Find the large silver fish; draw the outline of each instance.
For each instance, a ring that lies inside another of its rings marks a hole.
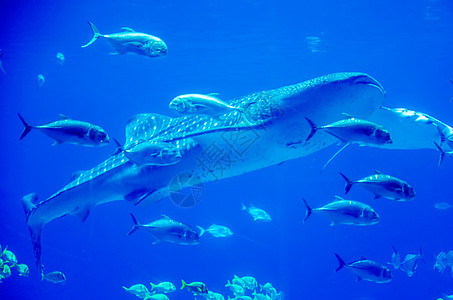
[[[77,216],[84,221],[93,207],[103,203],[121,200],[128,200],[132,202],[152,203],[168,195],[171,190],[243,174],[292,159],[299,158],[320,150],[336,142],[336,138],[322,131],[305,143],[306,138],[310,132],[310,127],[304,117],[308,115],[322,124],[328,124],[340,118],[344,112],[362,118],[367,118],[383,104],[384,92],[379,83],[368,75],[361,73],[338,73],[317,78],[293,85],[249,95],[229,102],[231,106],[241,107],[253,102],[248,108],[248,118],[247,122],[238,119],[233,112],[221,121],[205,116],[187,116],[176,118],[155,114],[138,114],[127,123],[125,148],[143,141],[164,142],[173,144],[183,154],[180,163],[167,166],[141,165],[130,162],[123,152],[114,155],[92,169],[81,173],[62,189],[45,200],[39,201],[35,193],[23,197],[26,219],[31,235],[37,265],[41,269],[41,229],[48,223],[56,219],[69,214]],[[177,177],[183,182],[189,183],[170,187],[170,183]]]
[[[127,27],[122,27],[123,32],[110,34],[101,34],[92,22],[88,22],[93,32],[93,37],[86,45],[80,46],[84,48],[90,45],[100,38],[104,38],[118,52],[110,54],[116,55],[128,53],[134,53],[149,57],[159,57],[167,55],[167,46],[160,38],[144,33],[136,32],[132,29]]]

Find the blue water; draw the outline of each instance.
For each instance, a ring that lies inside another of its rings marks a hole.
[[[46,198],[65,185],[74,171],[90,169],[114,152],[114,147],[90,148],[67,145],[51,146],[52,140],[37,132],[32,132],[22,141],[17,140],[23,128],[15,112],[19,112],[32,124],[41,124],[55,120],[59,114],[98,124],[123,143],[126,121],[135,114],[145,112],[168,114],[168,102],[179,94],[218,92],[223,100],[295,83],[333,72],[354,71],[366,72],[381,82],[387,92],[386,105],[393,107],[406,107],[425,112],[451,124],[453,85],[447,80],[453,77],[453,3],[447,0],[383,1],[139,1],[43,1],[1,2],[0,7],[0,48],[5,51],[2,61],[6,74],[0,73],[1,162],[0,167],[0,244],[12,250],[21,262],[30,265],[30,278],[19,277],[16,272],[0,284],[0,299],[136,299],[120,287],[168,280],[176,284],[178,291],[169,295],[170,299],[192,299],[188,291],[179,291],[180,281],[204,281],[210,290],[231,295],[224,285],[235,275],[252,275],[261,283],[270,282],[289,299],[436,299],[444,293],[453,293],[453,280],[449,272],[439,273],[433,267],[437,253],[453,249],[452,228],[452,210],[440,211],[433,208],[434,202],[451,202],[451,175],[453,161],[447,159],[440,168],[436,166],[438,155],[434,150],[387,150],[353,147],[344,152],[321,175],[320,168],[337,149],[333,146],[309,156],[235,177],[205,184],[202,202],[190,209],[179,208],[167,199],[146,207],[136,207],[123,200],[95,207],[84,224],[70,215],[49,223],[43,231],[43,258],[46,269],[63,271],[68,279],[63,285],[42,282],[35,264],[21,199],[26,193],[35,192],[42,198]],[[414,186],[418,197],[412,202],[398,203],[383,199],[373,201],[370,193],[357,187],[352,189],[349,197],[369,203],[381,214],[381,223],[370,227],[330,226],[326,218],[315,216],[303,225],[305,208],[300,198],[305,197],[315,206],[325,204],[344,192],[344,180],[337,174],[339,170],[354,178],[363,177],[376,169],[404,179]],[[144,222],[156,219],[163,213],[186,223],[207,227],[214,223],[229,226],[234,233],[232,238],[221,239],[205,236],[199,246],[186,246],[163,243],[152,245],[153,237],[143,230],[127,237],[132,224],[129,211]],[[411,279],[397,270],[391,283],[356,282],[353,274],[347,270],[336,273],[337,261],[332,253],[338,252],[347,261],[364,257],[384,263],[390,259],[393,245],[403,254],[416,253],[422,245],[426,261]],[[93,36],[86,20],[92,21],[102,33],[118,32],[123,25],[160,37],[168,44],[168,55],[157,60],[135,55],[111,56],[111,46],[101,39],[86,49],[79,48]],[[242,201],[267,210],[274,220],[270,223],[256,223],[240,209]],[[42,73],[47,80],[37,92],[36,77]],[[67,57],[63,65],[57,64],[56,53],[61,52]]]

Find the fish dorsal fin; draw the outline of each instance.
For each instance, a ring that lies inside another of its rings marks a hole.
[[[217,98],[221,95],[218,93],[208,93],[210,94],[206,94],[211,97]]]
[[[70,178],[70,181],[72,181],[76,179],[82,175],[85,171],[81,170],[73,172]]]
[[[334,196],[335,200],[340,201],[346,200],[345,199],[337,195]]]
[[[374,173],[377,174],[384,174],[378,170],[375,170]]]
[[[342,113],[343,117],[343,119],[353,119],[354,117],[347,113]]]
[[[125,27],[120,28],[124,31],[129,32],[134,32],[136,31],[131,28],[127,27]]]
[[[161,214],[161,217],[168,220],[173,220],[171,218],[164,214]]]
[[[62,114],[59,114],[60,119],[62,120],[66,119],[70,119],[70,118]]]

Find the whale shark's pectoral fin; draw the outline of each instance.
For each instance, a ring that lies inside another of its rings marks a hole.
[[[85,207],[83,208],[72,214],[72,215],[76,216],[83,222],[85,222],[89,215],[91,210],[91,207]]]
[[[153,194],[156,190],[156,189],[151,190],[142,188],[144,189],[137,189],[125,196],[125,200],[129,201],[134,203],[134,205],[137,205],[149,196]]]
[[[42,228],[44,224],[40,223],[30,224],[28,222],[29,215],[32,214],[36,207],[38,202],[38,198],[36,194],[32,192],[32,194],[25,195],[22,199],[22,203],[27,217],[27,223],[31,237],[34,254],[37,266],[40,272],[43,270],[43,267],[41,259],[41,236]]]

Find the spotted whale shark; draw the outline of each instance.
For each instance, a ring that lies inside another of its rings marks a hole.
[[[176,164],[165,166],[138,164],[129,161],[123,152],[116,153],[92,169],[77,173],[70,183],[45,200],[39,200],[36,194],[30,194],[23,197],[22,201],[26,214],[26,219],[30,232],[37,266],[42,271],[41,250],[41,231],[46,224],[65,215],[74,215],[84,221],[95,206],[112,201],[125,200],[143,205],[153,203],[169,195],[170,184],[176,176],[187,177],[190,185],[209,182],[242,174],[308,155],[339,141],[332,136],[321,132],[308,141],[305,141],[311,129],[305,118],[308,117],[320,124],[328,124],[342,118],[344,113],[363,119],[369,118],[383,104],[385,93],[381,84],[367,74],[361,73],[335,73],[281,88],[254,93],[228,102],[232,106],[240,108],[246,107],[246,121],[235,111],[216,119],[201,115],[194,115],[175,118],[153,113],[135,115],[127,122],[125,150],[145,141],[170,144],[178,149],[182,155],[181,161]]]

